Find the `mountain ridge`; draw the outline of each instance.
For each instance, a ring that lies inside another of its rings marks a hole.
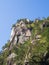
[[[1,54],[0,55],[0,64],[3,65],[34,65],[32,64],[36,65],[40,65],[44,64],[45,65],[49,64],[49,32],[48,34],[49,30],[49,16],[48,18],[40,20],[41,19],[35,19],[35,21],[32,21],[26,18],[27,19],[21,19],[17,21],[17,23],[12,25],[12,27],[10,39],[7,43],[7,45],[6,43],[4,47],[3,45],[3,50]]]

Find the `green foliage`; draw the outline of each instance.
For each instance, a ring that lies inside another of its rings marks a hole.
[[[1,56],[0,54],[0,65],[3,65],[3,60],[4,62],[3,58],[2,54]]]
[[[47,20],[49,20],[49,16],[48,15]]]
[[[10,46],[10,42],[7,42],[2,48],[3,50],[8,47]]]

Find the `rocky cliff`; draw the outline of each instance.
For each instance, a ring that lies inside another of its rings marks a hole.
[[[12,27],[11,35],[10,42],[14,44],[20,43],[24,43],[25,40],[26,42],[27,38],[28,40],[30,36],[31,38],[31,32],[27,27],[24,21],[22,20],[18,22],[15,24],[16,25]],[[29,23],[28,20],[27,22]]]
[[[7,43],[7,45],[6,43],[4,47],[3,45],[3,49],[1,53],[0,54],[0,65],[43,65],[41,64],[46,65],[48,65],[49,63],[49,19],[45,18],[47,19],[42,20],[44,19],[41,20],[37,19],[34,20],[36,21],[32,21],[28,19],[23,19],[17,20],[17,23],[12,25],[12,31],[11,29],[10,39]]]
[[[12,28],[10,39],[11,46],[9,47],[12,48],[12,45],[21,44],[22,44],[26,41],[31,38],[31,31],[28,27],[27,29],[27,23],[28,25],[30,21],[27,19],[26,20],[26,24],[25,21],[21,20],[18,21]]]

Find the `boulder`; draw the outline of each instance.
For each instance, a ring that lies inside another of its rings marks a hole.
[[[16,57],[16,54],[15,53],[11,53],[8,57],[7,60],[9,60]]]
[[[9,49],[7,48],[6,47],[3,51],[3,52]]]
[[[35,40],[40,40],[41,39],[41,35],[37,35],[35,38],[37,39]]]
[[[24,36],[29,37],[31,36],[31,34],[30,30],[27,30],[26,33],[27,34]]]

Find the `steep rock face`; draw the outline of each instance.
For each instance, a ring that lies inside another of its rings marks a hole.
[[[15,26],[12,28],[10,40],[11,44],[15,44],[14,45],[18,43],[24,43],[24,41],[27,41],[31,36],[31,32],[27,27],[24,21],[20,21],[18,24],[18,21],[16,25],[15,23]],[[27,21],[28,21],[28,20],[27,19]]]

